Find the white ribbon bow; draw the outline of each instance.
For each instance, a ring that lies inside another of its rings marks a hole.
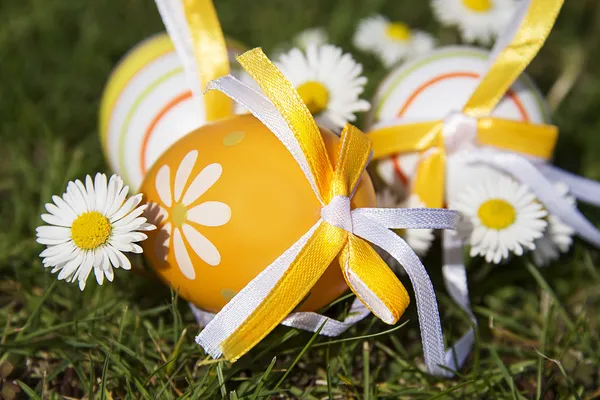
[[[430,278],[418,257],[405,241],[389,229],[454,229],[456,212],[448,210],[424,209],[389,209],[365,208],[350,210],[350,199],[346,197],[336,197],[327,205],[323,206],[320,220],[304,235],[244,288],[213,318],[195,340],[214,358],[221,356],[220,346],[260,304],[280,279],[320,224],[327,223],[343,228],[385,250],[403,266],[409,276],[414,290],[422,337],[425,361],[428,369],[433,375],[450,376],[448,369],[456,369],[451,357],[455,350],[445,351],[436,297]],[[314,179],[299,145],[289,127],[274,105],[266,97],[231,76],[226,76],[211,82],[207,88],[219,90],[247,109],[270,129],[292,154],[310,183],[314,183]],[[350,273],[349,278],[354,287],[373,311],[384,320],[392,321],[387,316],[387,310],[361,281]],[[291,316],[291,322],[301,320],[312,330],[319,327],[313,312]],[[335,321],[326,318],[324,329],[336,325]],[[306,314],[312,314],[305,319]]]

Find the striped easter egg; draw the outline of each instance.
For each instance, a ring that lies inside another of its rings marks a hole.
[[[374,97],[372,111],[368,119],[368,130],[375,126],[382,127],[396,118],[407,122],[429,121],[442,119],[451,112],[461,110],[476,87],[486,67],[488,52],[476,48],[459,46],[438,49],[415,59],[393,70],[379,86]],[[512,86],[492,113],[495,117],[537,123],[548,123],[550,119],[547,104],[537,88],[526,75],[522,75]],[[420,155],[416,153],[394,156],[380,161],[377,166],[378,175],[388,185],[401,194],[406,194],[417,167]],[[461,191],[465,185],[500,173],[485,166],[466,166],[460,159],[450,157],[447,161],[446,191],[448,198]]]
[[[137,45],[125,55],[110,75],[102,96],[99,120],[99,130],[104,153],[112,170],[121,176],[133,191],[137,191],[145,175],[156,160],[174,143],[187,134],[206,123],[203,100],[193,96],[184,74],[184,70],[171,41],[165,32],[148,38]],[[229,56],[234,70],[235,55],[244,51],[244,47],[228,40]]]

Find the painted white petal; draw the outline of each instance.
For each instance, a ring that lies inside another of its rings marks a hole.
[[[223,170],[221,165],[216,162],[205,167],[194,179],[192,183],[187,190],[183,197],[182,203],[186,206],[194,202],[214,184],[218,180],[221,175]]]
[[[189,210],[187,216],[188,220],[206,226],[221,226],[227,223],[231,217],[231,208],[226,204],[221,202],[211,201],[207,201]]]
[[[155,179],[155,183],[156,189],[160,199],[167,207],[171,207],[172,203],[172,199],[170,181],[170,169],[168,165],[163,165],[160,169],[156,175]]]
[[[185,186],[193,169],[197,159],[198,154],[198,150],[193,150],[186,154],[186,155],[181,162],[177,170],[174,185],[174,199],[176,203],[180,201]]]
[[[181,271],[185,277],[191,280],[195,279],[195,271],[193,267],[192,262],[190,258],[179,229],[175,229],[173,233],[173,240],[174,252],[177,263]]]
[[[220,254],[218,250],[210,241],[191,226],[185,223],[182,228],[186,239],[196,254],[204,261],[211,266],[217,266],[221,260]]]

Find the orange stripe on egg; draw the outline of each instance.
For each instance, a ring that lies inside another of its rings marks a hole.
[[[156,126],[165,115],[172,109],[179,104],[192,97],[192,93],[189,89],[188,91],[182,93],[175,97],[164,106],[154,117],[145,132],[143,139],[141,148],[140,161],[140,169],[143,177],[147,173],[146,161],[146,156],[148,144],[154,130]]]
[[[406,112],[408,108],[416,99],[423,92],[432,85],[448,79],[465,77],[477,79],[481,75],[471,72],[453,72],[440,75],[433,78],[423,84],[416,89],[407,100],[405,104],[401,108],[397,115],[398,117],[402,117]],[[511,88],[509,89],[506,94],[515,104],[524,122],[529,122],[530,118],[522,103]]]

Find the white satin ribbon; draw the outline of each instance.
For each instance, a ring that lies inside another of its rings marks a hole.
[[[472,312],[470,304],[466,271],[464,263],[464,245],[455,232],[443,231],[443,263],[442,272],[445,285],[450,297],[466,312],[469,317],[471,322],[476,326],[478,322]],[[454,352],[447,352],[445,360],[447,365],[454,369],[460,368],[463,364],[470,352],[474,342],[474,331],[471,327],[457,342],[454,347]]]
[[[547,163],[540,163],[536,165],[539,171],[548,179],[553,182],[564,182],[569,188],[570,193],[576,197],[577,199],[589,204],[600,207],[600,182],[585,178],[566,171]]]
[[[182,1],[180,0],[155,0],[156,5],[164,25],[174,46],[179,59],[182,64],[184,71],[184,75],[195,97],[202,98],[203,90],[198,74],[199,70],[195,60],[194,51],[194,47],[190,31],[185,14]]]
[[[420,260],[404,240],[388,229],[413,228],[454,229],[456,213],[449,210],[417,209],[376,209],[366,208],[351,210],[349,198],[338,197],[323,207],[320,220],[282,255],[266,268],[231,300],[214,318],[197,337],[196,341],[214,358],[221,356],[220,346],[260,304],[275,285],[320,224],[327,223],[341,227],[378,246],[392,255],[406,270],[414,289],[422,336],[425,362],[429,371],[433,374],[443,376],[452,375],[442,367],[447,366],[441,326],[435,294],[430,278]],[[313,177],[303,154],[288,125],[272,103],[260,93],[229,75],[211,82],[208,87],[219,90],[246,108],[267,126],[292,154],[316,193]],[[353,286],[370,308],[379,316],[386,320],[386,310],[381,308],[377,299],[359,279]],[[288,323],[305,326],[314,331],[317,322],[321,320],[312,313],[300,313],[292,316]],[[343,324],[337,330],[347,329]],[[351,269],[347,275],[352,279]]]
[[[319,332],[320,335],[331,337],[335,337],[339,336],[366,317],[371,313],[359,299],[355,298],[348,313],[348,315],[342,322],[315,312],[296,312],[292,313],[281,322],[281,325],[312,332]],[[199,326],[203,329],[215,316],[215,314],[199,309],[190,302],[189,305]]]

